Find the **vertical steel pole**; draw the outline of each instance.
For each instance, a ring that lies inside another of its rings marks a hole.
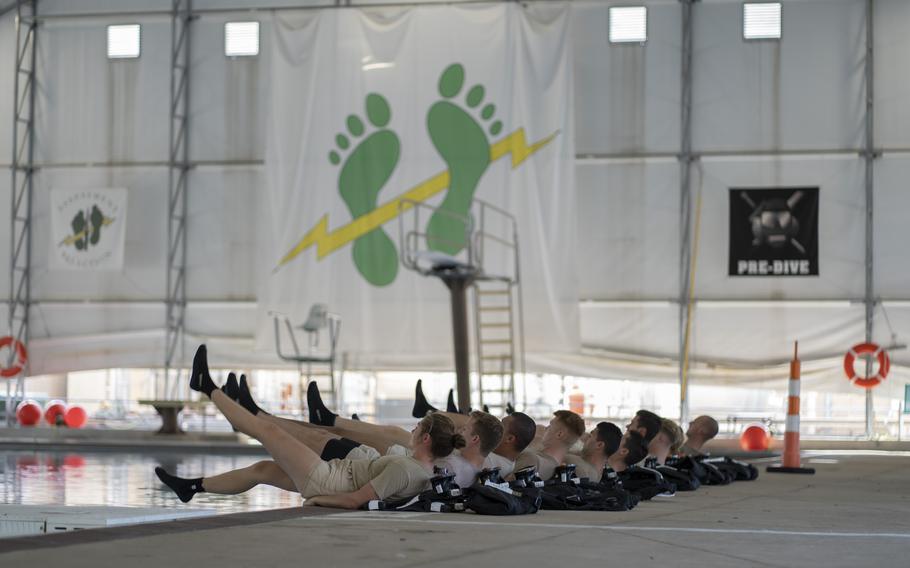
[[[681,0],[682,8],[682,50],[681,73],[681,138],[679,159],[680,165],[680,243],[679,350],[680,412],[680,419],[683,424],[687,424],[689,412],[687,367],[689,346],[688,340],[690,290],[691,264],[691,179],[690,175],[692,156],[691,148],[692,136],[691,128],[692,52],[692,8],[693,0]]]
[[[865,295],[864,299],[865,311],[865,342],[872,342],[875,302],[874,295],[873,202],[874,193],[873,180],[875,154],[874,143],[874,87],[873,74],[874,60],[873,56],[874,44],[874,0],[867,0],[866,21],[865,92],[865,146],[864,150],[865,172]],[[866,389],[866,437],[871,439],[874,429],[874,402],[872,389]],[[872,361],[867,359],[866,376],[871,376]]]

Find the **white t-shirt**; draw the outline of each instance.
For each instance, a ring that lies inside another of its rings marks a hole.
[[[462,488],[470,487],[475,482],[480,469],[462,457],[459,451],[455,450],[448,456],[433,463],[440,468],[444,468],[451,474],[455,474],[455,482]]]
[[[489,469],[499,467],[500,469],[500,476],[503,477],[507,476],[513,472],[515,463],[514,461],[494,453],[490,453],[486,458],[484,462],[484,469]]]

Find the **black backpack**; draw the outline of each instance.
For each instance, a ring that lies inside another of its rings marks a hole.
[[[655,468],[661,473],[667,481],[671,482],[676,486],[676,490],[684,492],[689,491],[694,491],[700,487],[701,483],[697,477],[689,471],[677,469],[673,467],[665,465],[660,465]]]
[[[539,489],[542,499],[541,508],[553,510],[621,511],[631,510],[639,501],[618,485],[600,483],[600,480],[593,481],[576,477],[574,465],[569,464],[557,468],[552,479],[546,481],[543,487]]]
[[[712,465],[736,481],[752,481],[758,478],[758,470],[754,465],[732,459],[732,458],[724,456],[713,458],[710,457],[703,460],[703,463]]]
[[[491,485],[476,484],[468,489],[464,504],[466,508],[480,515],[495,515],[500,516],[534,514],[541,508],[541,497],[536,488],[529,491],[515,491]]]
[[[402,511],[431,512],[460,512],[465,510],[465,495],[461,488],[454,481],[455,475],[450,473],[445,469],[437,469],[435,476],[429,480],[431,488],[411,498],[393,501],[383,500],[371,500],[362,508],[372,511]]]
[[[703,463],[707,456],[683,456],[681,457],[673,457],[666,460],[666,464],[677,469],[690,472],[703,485],[726,485],[734,481],[735,477],[717,468],[715,464],[709,463]]]
[[[636,465],[630,467],[624,471],[619,473],[619,477],[622,482],[623,488],[633,493],[638,494],[641,500],[649,500],[660,494],[675,494],[676,486],[670,482],[657,470]]]

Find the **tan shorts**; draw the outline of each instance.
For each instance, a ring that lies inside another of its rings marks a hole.
[[[367,445],[360,445],[351,450],[347,455],[345,459],[354,460],[373,460],[377,459],[381,456],[377,450]]]
[[[334,459],[327,462],[323,461],[319,462],[311,472],[304,486],[300,491],[301,496],[305,498],[322,495],[331,495],[350,492],[357,490],[354,484],[349,460]]]

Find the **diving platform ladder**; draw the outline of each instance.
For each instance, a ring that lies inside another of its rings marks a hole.
[[[482,269],[483,277],[475,279],[473,286],[474,332],[479,401],[480,407],[487,406],[494,415],[503,415],[508,404],[515,404],[515,374],[524,370],[523,309],[520,282],[520,268],[517,223],[514,216],[502,209],[480,200],[475,200],[475,209],[478,222],[473,237],[474,254]]]
[[[470,215],[462,216],[419,201],[403,200],[399,206],[401,260],[404,266],[425,276],[434,276],[442,279],[451,292],[455,359],[459,407],[466,411],[467,407],[482,408],[485,404],[493,414],[502,414],[507,404],[515,402],[515,373],[524,371],[523,313],[520,285],[520,272],[517,223],[513,215],[502,209],[475,198]],[[448,244],[464,245],[455,256],[426,249],[427,235],[420,221],[436,213],[456,218],[465,226],[465,239]],[[473,337],[475,348],[476,388],[472,388],[469,373],[468,323],[466,293],[469,288],[472,292]],[[404,213],[409,209],[413,223],[406,223]]]

